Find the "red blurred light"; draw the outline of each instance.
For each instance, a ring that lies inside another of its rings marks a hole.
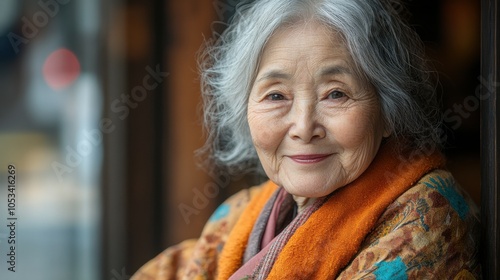
[[[80,73],[80,64],[78,59],[75,54],[71,51],[65,48],[61,48],[51,53],[47,58],[43,66],[43,75],[48,85],[52,88],[56,90],[60,90],[66,88],[72,84],[79,77]]]

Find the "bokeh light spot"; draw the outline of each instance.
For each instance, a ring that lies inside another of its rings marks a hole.
[[[80,73],[80,64],[78,59],[75,54],[71,51],[65,48],[61,48],[51,53],[47,58],[43,66],[43,75],[48,85],[52,88],[56,90],[64,89],[69,86],[79,77]]]

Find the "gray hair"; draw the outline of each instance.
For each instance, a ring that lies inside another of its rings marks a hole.
[[[210,155],[209,160],[221,166],[242,171],[252,167],[260,166],[255,149],[253,145],[247,120],[247,103],[250,90],[254,81],[262,52],[268,40],[280,27],[304,20],[315,19],[341,33],[349,50],[360,71],[376,89],[380,102],[385,123],[391,130],[397,144],[415,149],[422,149],[429,144],[433,147],[439,147],[440,121],[435,95],[435,84],[434,73],[428,70],[426,61],[423,54],[424,48],[419,36],[399,17],[397,9],[402,7],[397,0],[259,0],[254,3],[239,5],[228,27],[217,40],[207,45],[200,58],[200,66],[205,128],[207,132],[207,142],[199,152]]]

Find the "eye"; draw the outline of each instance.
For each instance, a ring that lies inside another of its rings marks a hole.
[[[327,98],[332,99],[338,99],[342,98],[346,96],[346,94],[340,91],[336,90],[335,90],[331,92],[330,92]]]
[[[284,100],[285,98],[282,94],[278,93],[272,93],[268,95],[267,98],[268,99],[273,101],[277,101]]]

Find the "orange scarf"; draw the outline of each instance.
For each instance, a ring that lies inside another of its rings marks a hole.
[[[337,276],[356,254],[362,242],[372,229],[387,207],[396,199],[411,187],[428,172],[444,166],[444,159],[441,154],[436,152],[431,155],[425,155],[421,153],[414,153],[404,157],[399,156],[390,145],[383,145],[378,154],[370,166],[357,180],[338,190],[300,227],[295,232],[278,256],[267,279],[331,279]],[[262,209],[278,186],[270,181],[262,187],[262,191],[251,200],[230,234],[218,261],[218,279],[228,279],[242,264],[243,255],[252,229]]]

